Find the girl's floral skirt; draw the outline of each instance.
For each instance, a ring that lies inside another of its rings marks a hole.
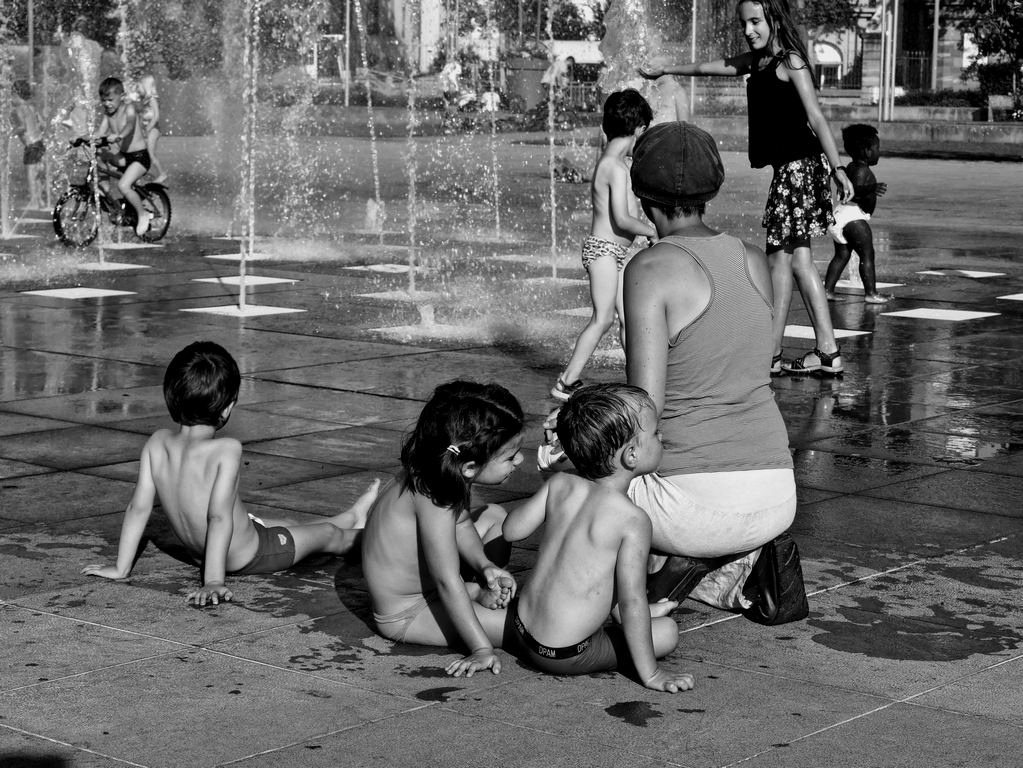
[[[829,226],[835,223],[832,211],[830,179],[830,166],[824,153],[795,161],[779,166],[774,172],[762,225],[767,231],[768,252],[772,251],[787,243],[826,235]]]

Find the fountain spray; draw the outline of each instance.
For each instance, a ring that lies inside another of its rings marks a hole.
[[[556,83],[552,82],[548,86],[548,133],[549,155],[550,213],[552,279],[557,277],[556,214],[555,147],[555,93],[557,89]],[[546,30],[548,41],[548,57],[549,67],[552,67],[555,59],[553,24],[554,0],[548,0],[547,9]]]
[[[11,93],[13,78],[13,69],[8,48],[4,45],[9,35],[9,30],[6,12],[0,10],[0,156],[0,208],[0,235],[5,240],[12,235],[11,226],[9,142],[13,140],[10,118],[12,107]]]
[[[409,243],[408,248],[408,265],[409,269],[408,290],[411,296],[416,289],[417,207],[417,164],[415,136],[419,121],[416,109],[416,94],[417,90],[416,73],[419,49],[421,6],[414,0],[406,5],[409,13],[407,29],[412,31],[409,37],[409,50],[406,56],[409,70],[407,92],[408,120],[408,132],[405,157],[405,166],[408,183],[408,219],[407,223]]]
[[[495,226],[495,238],[500,241],[501,236],[500,196],[499,170],[496,143],[496,119],[498,104],[488,103],[490,119],[490,135],[489,139],[491,158],[491,173]],[[489,0],[485,2],[486,20],[486,26],[488,41],[492,47],[499,36],[494,24],[494,0]],[[491,55],[488,64],[489,79],[491,92],[496,92],[495,56]]]
[[[243,96],[244,110],[242,137],[243,179],[240,193],[242,213],[245,221],[245,229],[240,244],[239,279],[239,311],[244,314],[246,303],[246,274],[247,258],[251,256],[254,250],[255,222],[255,146],[258,105],[258,35],[261,0],[248,0],[245,7],[245,36],[243,60],[243,70],[246,74],[246,83]]]
[[[376,225],[379,232],[381,246],[384,240],[383,219],[384,208],[381,191],[375,124],[373,109],[367,46],[368,44],[366,27],[363,15],[361,0],[356,0],[354,4],[356,21],[361,45],[361,58],[367,101],[368,129],[369,128],[376,209],[375,213]]]

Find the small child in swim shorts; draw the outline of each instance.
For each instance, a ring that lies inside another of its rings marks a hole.
[[[672,693],[693,688],[693,676],[666,670],[656,662],[677,648],[678,629],[670,614],[679,603],[666,600],[649,605],[646,598],[646,571],[652,528],[649,516],[626,495],[633,478],[656,471],[662,452],[656,407],[644,390],[626,383],[580,387],[560,410],[556,427],[561,446],[580,474],[556,473],[535,496],[508,514],[504,524],[504,538],[511,542],[523,540],[543,528],[535,565],[522,591],[507,609],[512,626],[508,629],[504,649],[540,671],[561,675],[585,674],[617,668],[631,670],[647,688]],[[609,614],[617,623],[604,627]]]
[[[424,408],[413,430],[405,437],[401,452],[402,470],[382,490],[369,515],[362,544],[363,567],[372,602],[376,632],[393,641],[448,647],[461,644],[470,654],[447,665],[446,672],[456,677],[487,669],[499,674],[502,664],[493,649],[502,645],[508,601],[515,595],[515,580],[505,568],[512,550],[501,534],[506,512],[498,505],[471,506],[472,485],[501,485],[522,462],[523,411],[514,396],[501,385],[453,381],[438,387]],[[476,574],[472,581],[463,581],[462,566]]]
[[[582,248],[582,263],[588,274],[593,312],[589,322],[578,338],[571,359],[551,391],[551,396],[562,402],[567,401],[572,392],[583,385],[580,377],[586,364],[617,316],[619,321],[621,344],[625,347],[625,327],[620,272],[624,267],[629,248],[637,236],[657,237],[653,225],[638,218],[638,204],[632,192],[627,158],[631,156],[636,139],[644,132],[654,116],[651,107],[639,92],[632,88],[612,93],[605,102],[602,127],[608,142],[595,167],[591,184],[591,198],[593,211],[590,235],[584,240]]]
[[[345,554],[358,545],[368,512],[377,494],[379,480],[348,510],[322,522],[302,524],[287,520],[262,520],[246,513],[238,492],[242,447],[236,439],[225,437],[215,439],[215,433],[226,424],[237,401],[241,378],[237,364],[226,350],[211,341],[191,343],[174,357],[164,378],[164,398],[178,430],[160,429],[148,440],[142,452],[136,488],[125,512],[115,565],[87,565],[81,573],[112,579],[128,579],[157,494],[173,531],[196,563],[201,564],[203,586],[186,597],[200,606],[232,600],[233,594],[226,584],[226,574],[262,574],[282,570],[315,553]]]
[[[879,161],[879,139],[877,129],[867,124],[853,124],[842,129],[844,149],[853,160],[846,168],[846,172],[854,187],[854,196],[849,202],[839,204],[834,211],[835,224],[828,229],[835,243],[835,254],[827,269],[825,285],[828,300],[837,300],[835,288],[854,251],[859,255],[859,271],[865,294],[865,303],[880,304],[887,302],[893,297],[877,293],[872,231],[869,222],[878,198],[886,193],[887,185],[877,181],[871,169]]]

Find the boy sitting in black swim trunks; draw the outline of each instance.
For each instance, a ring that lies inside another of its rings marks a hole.
[[[672,693],[693,688],[693,676],[667,671],[655,661],[675,650],[678,640],[677,626],[669,614],[679,604],[667,601],[649,604],[646,598],[646,570],[651,538],[651,522],[646,513],[629,499],[627,492],[633,478],[656,471],[662,453],[655,405],[643,390],[625,383],[580,387],[560,410],[557,431],[562,447],[580,474],[556,473],[533,498],[508,514],[503,526],[504,539],[514,542],[527,538],[544,525],[535,565],[521,593],[508,607],[509,623],[503,648],[533,667],[556,675],[587,674],[621,666],[634,672],[645,687]],[[603,627],[609,614],[621,623]]]
[[[143,447],[136,487],[123,519],[116,565],[89,565],[81,573],[113,579],[128,578],[157,494],[170,525],[195,562],[201,563],[203,587],[187,596],[198,605],[232,600],[232,593],[225,583],[225,573],[250,574],[284,570],[312,553],[344,554],[359,544],[369,510],[377,494],[379,480],[347,511],[321,522],[300,524],[289,521],[259,520],[247,514],[238,493],[242,448],[234,438],[214,439],[216,431],[226,424],[239,395],[240,371],[230,354],[214,342],[195,342],[176,354],[164,378],[164,397],[178,430],[158,430]]]
[[[125,101],[123,84],[118,78],[108,77],[100,84],[99,91],[101,103],[105,113],[97,134],[104,137],[110,142],[112,152],[103,157],[106,164],[122,174],[117,185],[118,189],[137,214],[136,234],[141,237],[148,231],[151,222],[149,213],[144,209],[139,195],[132,189],[132,185],[147,173],[151,164],[144,127],[133,103]]]

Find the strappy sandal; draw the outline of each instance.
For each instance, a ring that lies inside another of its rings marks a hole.
[[[772,361],[769,373],[772,377],[781,375],[783,371],[781,363],[783,356],[782,354],[777,354],[772,357]]]
[[[816,373],[832,376],[839,376],[845,371],[841,358],[841,350],[839,346],[835,352],[830,354],[824,353],[817,348],[801,357],[795,359],[790,363],[780,365],[781,369],[788,374],[801,375]],[[817,357],[818,362],[814,364],[808,364],[805,359],[811,354]]]
[[[553,398],[562,402],[567,402],[573,393],[584,386],[581,379],[571,384],[565,384],[561,378],[559,377],[554,387],[550,393]]]

